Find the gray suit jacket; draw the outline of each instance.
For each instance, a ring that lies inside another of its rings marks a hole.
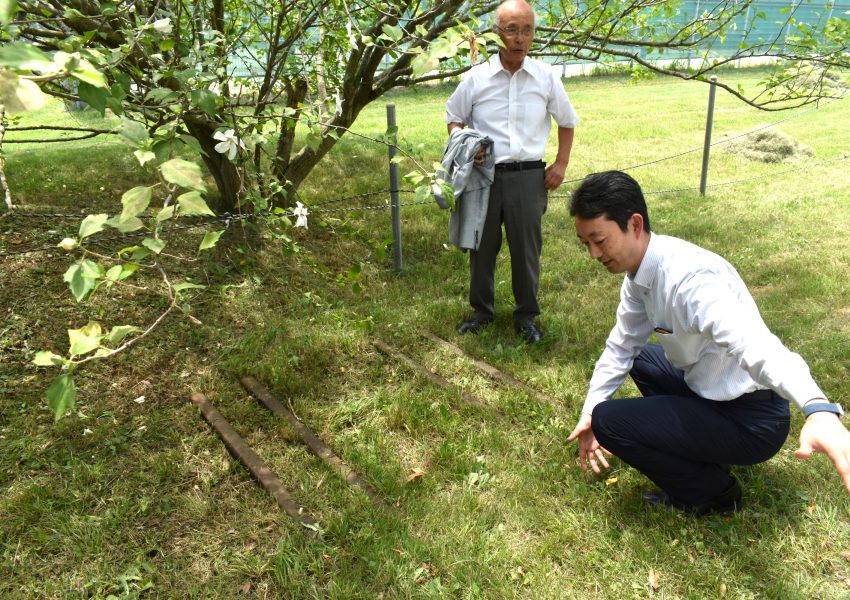
[[[494,179],[495,165],[492,140],[472,128],[454,129],[449,138],[441,163],[445,170],[439,174],[440,178],[451,183],[454,191],[455,205],[449,220],[449,241],[462,250],[472,249],[477,250],[486,217],[490,187]],[[450,208],[440,190],[434,189],[436,200],[441,208]],[[485,147],[484,162],[476,166],[474,159],[482,143]]]

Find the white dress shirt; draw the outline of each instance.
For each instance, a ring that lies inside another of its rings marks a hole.
[[[644,257],[635,276],[626,276],[622,285],[616,323],[607,340],[606,347],[596,365],[583,411],[590,413],[597,404],[610,399],[626,378],[636,358],[654,331],[672,365],[684,371],[685,382],[698,395],[711,400],[732,400],[746,393],[767,388],[800,406],[810,399],[825,396],[811,376],[808,366],[799,355],[788,350],[766,326],[750,293],[734,267],[718,255],[677,238],[652,234]]]
[[[541,160],[544,156],[553,117],[560,128],[575,128],[579,121],[559,78],[545,63],[526,57],[520,69],[513,75],[503,67],[498,53],[488,61],[475,66],[465,74],[446,105],[446,123],[458,122],[473,128],[494,140],[495,163]]]

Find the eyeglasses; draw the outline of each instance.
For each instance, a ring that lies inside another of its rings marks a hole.
[[[522,30],[515,26],[509,26],[505,28],[500,27],[496,26],[497,29],[502,32],[509,37],[517,37],[521,34],[525,37],[534,37],[534,28],[530,27],[524,27]]]

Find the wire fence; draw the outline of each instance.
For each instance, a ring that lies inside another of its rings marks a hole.
[[[298,194],[311,215],[332,214],[386,210],[392,208],[388,198],[394,190],[385,189],[314,201],[306,201]],[[253,213],[235,214],[228,213],[202,218],[193,217],[191,222],[170,227],[171,232],[217,225],[227,228],[232,222],[284,216],[290,218],[297,216],[292,209],[276,210],[270,209]],[[849,155],[845,154],[811,164],[805,164],[777,172],[710,184],[707,188],[720,188],[760,180],[774,178],[831,164],[848,159]],[[0,224],[21,220],[50,220],[52,226],[56,220],[79,220],[85,216],[78,213],[48,212],[29,212],[14,210],[7,210],[0,214]],[[712,143],[711,147],[722,145],[770,128],[820,109],[831,102],[840,101],[843,97],[798,112],[757,128]],[[56,245],[45,246],[35,243],[9,250],[0,250],[0,258],[12,256],[52,251],[56,250]],[[627,171],[661,163],[704,150],[701,146],[619,169]],[[130,240],[150,234],[146,230],[110,236],[92,236],[88,243],[99,245],[114,241]],[[688,192],[699,190],[699,186],[644,191],[645,195]],[[355,201],[386,196],[386,202],[379,204],[352,205]],[[398,207],[410,207],[436,204],[432,199],[400,203]],[[417,190],[403,189],[395,192],[406,195],[415,194]],[[583,177],[564,180],[563,185],[581,181]],[[549,198],[568,198],[570,194],[550,194]],[[347,202],[349,206],[330,208],[322,208]],[[383,141],[368,137],[373,142],[388,144]]]

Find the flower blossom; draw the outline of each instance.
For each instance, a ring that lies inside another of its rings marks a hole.
[[[310,213],[307,207],[303,205],[300,201],[296,201],[296,207],[293,212],[293,216],[297,216],[297,220],[295,226],[300,227],[308,228],[308,223],[307,218]]]
[[[235,134],[234,128],[223,132],[214,132],[213,138],[220,141],[214,148],[219,153],[228,155],[228,159],[232,161],[235,157],[239,149],[245,149],[245,144]]]
[[[173,30],[173,26],[170,18],[157,19],[153,24],[153,29],[164,36],[167,36],[171,34]]]

